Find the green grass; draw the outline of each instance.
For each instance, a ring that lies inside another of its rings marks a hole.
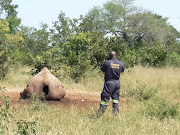
[[[9,130],[5,134],[16,134],[17,130],[17,122],[21,120],[28,122],[37,122],[37,124],[34,128],[37,134],[46,134],[50,135],[52,134],[59,135],[57,134],[68,135],[108,135],[113,134],[117,135],[121,134],[126,135],[150,135],[154,134],[161,135],[170,134],[174,135],[179,133],[180,131],[179,125],[180,121],[175,119],[166,119],[162,121],[156,118],[152,118],[143,116],[142,114],[138,113],[138,107],[132,106],[121,106],[120,113],[119,117],[112,116],[110,108],[108,109],[104,116],[98,119],[94,119],[89,117],[91,114],[94,114],[97,108],[96,107],[84,108],[80,108],[73,106],[69,108],[64,107],[60,106],[52,107],[54,106],[49,106],[44,109],[37,111],[32,110],[30,107],[25,106],[21,106],[14,115],[14,118],[11,119],[11,123],[9,125]],[[14,130],[15,128],[16,132]]]
[[[1,120],[1,123],[5,124],[9,129],[4,134],[15,135],[19,133],[17,122],[22,122],[21,129],[25,129],[29,133],[33,128],[38,135],[104,135],[112,135],[110,134],[119,135],[169,135],[178,135],[180,132],[180,109],[177,103],[180,103],[180,68],[171,68],[173,67],[160,68],[144,67],[138,66],[123,73],[121,77],[121,97],[125,98],[126,102],[120,104],[120,114],[116,117],[111,114],[112,108],[108,106],[107,110],[101,118],[97,119],[91,118],[90,116],[95,114],[98,108],[98,105],[83,107],[74,106],[66,107],[62,105],[52,106],[34,100],[31,105],[16,105],[16,111],[13,111],[13,107],[9,109],[9,112],[13,113],[12,117],[8,117],[9,121],[10,122]],[[87,78],[84,79],[78,84],[69,79],[62,80],[63,83],[67,91],[74,92],[86,92],[99,94],[102,90],[103,84],[103,75],[97,71],[87,73]],[[32,77],[26,74],[20,74],[24,71],[28,71],[30,67],[18,66],[21,68],[16,68],[9,73],[5,79],[0,81],[0,85],[8,89],[17,90],[26,86],[26,82]],[[35,126],[31,126],[32,122],[36,122]],[[135,96],[129,96],[133,91]],[[139,101],[139,96],[144,96]],[[26,123],[28,126],[27,130],[25,127]],[[144,101],[144,97],[148,97]],[[150,92],[154,90],[157,92]]]

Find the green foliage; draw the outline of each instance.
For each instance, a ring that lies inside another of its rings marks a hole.
[[[11,104],[11,100],[10,102],[9,97],[4,95],[4,89],[0,88],[0,102],[4,104],[0,105],[0,134],[2,134],[6,133],[9,129],[9,128],[8,124],[11,123],[13,118],[14,118],[14,114],[15,112],[14,107],[12,110]],[[35,127],[37,126],[37,122],[36,121],[30,122],[29,122],[26,120],[19,120],[17,123],[17,129],[13,130],[17,133],[21,135],[25,135],[36,134],[36,132]],[[36,106],[35,110],[39,109],[39,108],[42,108],[42,106],[40,107],[39,101],[38,100],[37,102],[37,97],[36,100],[34,97],[33,101],[33,105],[34,107]],[[37,103],[38,102],[38,106]]]
[[[77,81],[78,81],[90,67],[90,62],[89,57],[90,59],[90,54],[88,53],[90,48],[89,49],[90,43],[90,39],[88,38],[89,34],[90,33],[83,34],[85,33],[79,33],[77,36],[71,35],[72,36],[68,38],[66,43],[62,45],[61,52],[66,65],[69,67],[71,77]]]
[[[24,41],[25,41],[23,46],[25,50],[26,50],[32,53],[33,56],[40,55],[44,52],[50,48],[49,45],[50,44],[49,37],[50,33],[48,31],[48,26],[45,24],[41,24],[41,25],[40,29],[31,28],[25,27],[21,27],[21,33],[20,33],[24,39]]]
[[[135,50],[133,49],[128,49],[125,51],[125,55],[120,57],[119,59],[121,60],[121,57],[123,62],[124,63],[126,68],[134,67],[138,62],[137,59],[137,55]]]
[[[103,32],[102,28],[101,13],[100,9],[97,7],[95,7],[87,13],[84,17],[82,15],[80,19],[81,20],[80,25],[81,26],[79,26],[82,31],[85,32],[89,32],[87,31],[94,32]]]
[[[173,53],[168,55],[168,64],[171,66],[180,66],[180,55],[176,54],[178,53],[173,52]]]
[[[176,30],[167,23],[167,18],[163,18],[163,17],[148,11],[144,12],[143,12],[132,14],[129,18],[127,34],[129,40],[128,41],[129,45],[134,46],[132,45],[136,45],[136,46],[140,44],[142,45],[146,45],[153,46],[157,44],[162,44],[169,45],[174,43],[175,41],[176,43],[176,39],[179,35],[177,30]]]
[[[33,121],[34,122],[27,122],[27,120],[21,120],[17,122],[17,126],[18,128],[16,132],[21,135],[35,135],[36,133],[35,127],[37,126],[37,122]]]
[[[34,67],[32,70],[32,74],[36,74],[40,72],[44,67],[47,67],[52,73],[58,77],[60,77],[60,74],[56,73],[64,66],[62,59],[62,57],[60,53],[60,49],[58,45],[55,46],[51,48],[50,48],[44,52],[33,57],[32,60],[31,66],[35,66]]]
[[[71,20],[68,16],[67,18],[64,12],[61,12],[58,17],[58,20],[53,23],[53,27],[54,28],[50,29],[52,45],[55,46],[53,45],[59,44],[60,46],[66,42],[68,37],[71,37],[69,36],[73,33],[78,33],[79,29],[76,24],[77,23],[77,19],[75,19]]]
[[[7,60],[7,56],[6,52],[2,51],[1,50],[0,48],[0,79],[4,78],[6,74],[8,71],[8,67],[6,62]]]
[[[154,88],[146,85],[142,85],[138,84],[140,85],[135,89],[133,89],[127,90],[127,96],[136,98],[137,99],[140,101],[143,101],[148,100],[155,96],[156,92],[157,94],[157,89]]]
[[[165,47],[163,46],[154,46],[152,47],[144,47],[140,49],[139,50],[139,55],[138,53],[140,62],[142,65],[157,66],[164,66],[167,58],[167,51]]]
[[[153,98],[149,101],[145,103],[145,104],[141,109],[141,113],[145,115],[146,116],[155,117],[161,120],[165,119],[166,118],[179,118],[180,114],[179,109],[179,104],[174,104],[169,102],[163,98],[159,97],[155,97]]]
[[[8,65],[7,65],[10,60],[12,60],[9,58],[12,58],[11,55],[16,47],[17,46],[18,46],[24,42],[24,39],[18,34],[20,33],[11,33],[10,28],[8,27],[9,25],[8,20],[0,20],[0,79],[4,78],[6,73],[7,73],[8,69]]]
[[[33,74],[38,73],[44,67],[48,67],[54,75],[61,79],[64,78],[70,77],[77,82],[80,81],[87,71],[93,68],[95,69],[99,68],[106,59],[110,50],[113,50],[117,52],[118,59],[125,63],[126,68],[132,67],[138,64],[152,66],[164,66],[168,63],[169,65],[178,66],[179,64],[179,42],[175,40],[180,37],[180,33],[168,23],[168,19],[162,16],[146,10],[136,10],[138,9],[134,4],[134,0],[114,0],[108,1],[101,6],[92,8],[85,16],[80,16],[80,18],[71,19],[64,14],[66,13],[60,12],[60,13],[52,28],[49,28],[47,24],[42,24],[39,29],[21,26],[20,28],[21,21],[17,16],[17,11],[18,5],[12,3],[12,0],[0,0],[0,6],[1,10],[0,15],[0,79],[3,79],[7,73],[9,64],[20,62],[25,65],[25,64],[33,67]],[[171,52],[176,52],[176,54]]]
[[[14,16],[18,15],[17,14],[17,13],[16,9],[18,8],[18,5],[12,4],[12,0],[1,0],[0,3],[1,12],[0,13],[0,18],[1,16],[5,11],[5,14],[4,15],[8,18]]]
[[[10,31],[13,33],[16,33],[16,31],[18,27],[21,23],[21,20],[15,16],[11,16],[13,17],[10,17],[7,19],[9,24]]]
[[[43,109],[46,109],[46,104],[45,106],[42,102],[42,100],[45,100],[45,95],[32,95],[30,98],[30,99],[32,103],[31,109],[35,111],[39,111]]]
[[[0,98],[0,102],[3,102],[4,103],[3,107],[1,104],[0,107],[0,126],[1,124],[0,129],[0,134],[5,132],[9,130],[8,129],[7,123],[10,122],[9,119],[11,116],[12,118],[12,114],[10,110],[9,110],[11,106],[11,101],[10,103],[9,97],[5,96],[4,94],[4,88],[2,89],[1,87],[0,89],[0,95],[1,93]]]
[[[18,62],[22,64],[23,65],[31,65],[33,62],[33,57],[32,53],[28,51],[23,47],[18,47],[20,48],[16,48],[11,55],[11,61],[13,61],[13,63],[18,63]]]
[[[117,54],[118,58],[124,62],[126,67],[126,68],[133,67],[136,63],[137,65],[137,55],[134,49],[129,48],[127,44],[125,44],[123,39],[119,37],[112,37],[109,42],[108,48],[110,49],[108,50],[113,50],[117,52]]]
[[[99,68],[107,57],[108,54],[110,50],[108,48],[108,42],[109,44],[108,38],[106,38],[105,39],[104,34],[97,32],[91,32],[89,35],[90,43],[89,47],[89,51],[86,53],[89,53],[90,57],[91,65],[95,68]]]

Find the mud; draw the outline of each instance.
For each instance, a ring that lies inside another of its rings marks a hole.
[[[87,93],[81,92],[83,93],[77,93],[67,92],[66,96],[62,99],[59,101],[41,101],[48,105],[59,106],[65,106],[69,107],[72,106],[83,107],[87,107],[98,106],[100,102],[100,94],[98,93]],[[9,98],[11,102],[12,105],[15,106],[27,105],[31,104],[31,101],[27,99],[25,100],[20,99],[20,93],[15,91],[7,91],[3,94],[6,96],[9,96]],[[120,105],[125,103],[126,100],[121,98]],[[108,104],[111,105],[111,103]]]

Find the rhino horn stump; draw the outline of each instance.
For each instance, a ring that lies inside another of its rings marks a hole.
[[[60,80],[53,75],[52,75],[50,71],[45,67],[46,68],[43,68],[41,72],[40,72],[31,79],[27,85],[27,86],[24,90],[24,91],[20,93],[21,97],[21,99],[25,99],[29,97],[29,96],[36,95],[45,95],[45,100],[58,100],[62,99],[65,95],[66,93],[64,88]]]

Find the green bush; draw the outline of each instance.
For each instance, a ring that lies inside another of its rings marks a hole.
[[[60,53],[60,49],[58,45],[57,45],[53,47],[48,49],[49,50],[43,51],[45,52],[40,52],[39,54],[32,58],[33,60],[32,64],[31,62],[30,65],[34,67],[32,70],[32,74],[36,74],[40,72],[44,67],[47,67],[50,71],[51,69],[51,72],[55,73],[55,71],[59,70],[63,64],[61,57],[62,59],[62,55]]]
[[[141,65],[158,66],[164,66],[166,62],[167,56],[167,51],[165,47],[163,46],[154,46],[152,47],[144,47],[138,50],[140,51],[136,52],[138,53],[139,58],[138,58],[141,64]]]
[[[171,66],[180,66],[180,55],[176,54],[178,53],[173,52],[173,53],[168,55],[168,64]]]
[[[119,56],[119,59],[122,60],[122,61],[125,65],[126,68],[130,68],[135,66],[137,63],[137,55],[135,51],[136,50],[129,49],[128,48],[125,52],[124,56]]]
[[[66,43],[62,45],[61,51],[63,58],[64,63],[68,68],[69,66],[69,73],[72,78],[73,79],[77,82],[79,81],[82,76],[83,78],[83,76],[88,69],[89,71],[90,65],[90,51],[89,53],[90,48],[90,44],[89,33],[79,33],[79,34],[75,36],[76,35],[70,35],[72,36],[68,38]]]
[[[107,57],[110,50],[108,47],[109,42],[108,38],[106,38],[105,39],[104,34],[97,32],[93,32],[89,34],[89,39],[91,39],[90,42],[89,51],[91,64],[94,68],[99,68]]]
[[[10,111],[11,103],[9,99],[9,97],[4,95],[4,88],[0,88],[0,99],[4,104],[4,106],[1,106],[0,104],[0,126],[1,124],[0,129],[0,134],[2,133],[6,133],[4,132],[8,131],[8,126],[7,126],[10,121],[9,118],[12,117],[12,111]]]
[[[32,135],[36,134],[35,126],[36,127],[37,126],[37,122],[33,121],[34,122],[27,122],[27,120],[21,120],[17,122],[17,127],[18,127],[16,131],[18,134],[23,135]]]
[[[167,101],[163,98],[159,97],[155,97],[150,100],[146,102],[145,103],[143,107],[141,109],[141,113],[145,115],[146,116],[155,117],[161,120],[167,118],[179,118],[180,114],[179,108],[179,104],[173,104]]]
[[[7,49],[3,48],[3,47],[0,43],[0,79],[4,78],[7,72],[8,72],[8,68],[7,63],[8,58],[7,55],[8,57],[8,53]]]
[[[119,60],[120,60],[125,64],[126,68],[132,67],[137,64],[137,55],[134,49],[132,49],[127,45],[129,44],[125,44],[122,38],[118,37],[111,37],[111,38],[108,45],[108,49],[111,50],[115,51],[117,52],[117,56]],[[109,52],[110,51],[107,51],[107,55]]]
[[[156,89],[152,87],[150,87],[146,85],[140,85],[135,89],[131,89],[127,91],[127,96],[136,98],[137,99],[140,101],[149,100],[150,98],[154,97],[157,92],[157,89]]]
[[[12,52],[11,57],[12,61],[15,63],[19,62],[23,64],[24,65],[31,65],[32,61],[33,63],[33,58],[32,54],[23,48],[19,47],[21,48],[18,48]]]
[[[42,95],[32,95],[30,98],[30,99],[32,102],[32,104],[31,109],[35,111],[39,111],[43,109],[46,109],[46,105],[42,103],[42,100],[45,100],[45,95],[44,94]]]

